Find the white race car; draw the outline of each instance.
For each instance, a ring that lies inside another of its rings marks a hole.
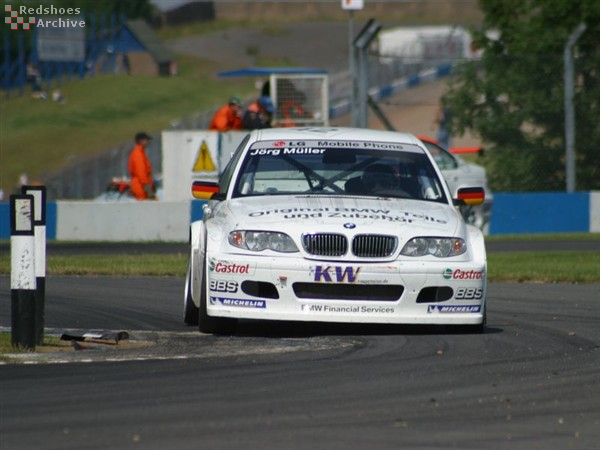
[[[482,232],[464,221],[455,205],[483,203],[484,191],[481,187],[461,188],[453,199],[434,160],[421,141],[413,135],[387,131],[345,128],[275,128],[253,131],[243,140],[217,181],[193,181],[192,192],[196,199],[210,199],[204,207],[204,218],[191,224],[191,249],[184,298],[184,322],[198,325],[201,332],[223,334],[232,333],[239,319],[372,323],[460,325],[474,331],[483,331],[486,315],[486,254]]]

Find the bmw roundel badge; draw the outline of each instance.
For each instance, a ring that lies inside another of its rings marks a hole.
[[[352,229],[356,228],[356,225],[352,223],[346,223],[342,226],[344,226],[344,228],[348,229]]]

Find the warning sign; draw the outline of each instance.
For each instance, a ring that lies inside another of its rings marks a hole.
[[[163,201],[169,202],[174,201],[186,201],[191,200],[190,188],[195,180],[216,181],[221,170],[225,168],[235,150],[247,135],[248,131],[230,131],[223,133],[210,130],[166,130],[161,132],[162,146],[162,171]]]
[[[197,155],[193,169],[194,172],[205,171],[215,171],[218,169],[214,163],[207,144],[203,139]]]

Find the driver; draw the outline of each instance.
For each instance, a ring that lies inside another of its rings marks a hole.
[[[377,163],[366,167],[362,175],[361,180],[365,188],[369,192],[375,192],[393,189],[397,188],[398,184],[398,181],[391,167],[387,165],[379,163]]]

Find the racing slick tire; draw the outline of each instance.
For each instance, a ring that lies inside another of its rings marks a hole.
[[[184,323],[188,325],[197,326],[199,322],[199,308],[193,303],[191,289],[192,289],[191,282],[191,266],[189,263],[187,272],[186,281],[185,297],[184,306]]]
[[[207,301],[206,272],[207,268],[206,259],[205,260],[201,282],[200,303],[198,324],[200,332],[204,333],[224,335],[234,335],[237,328],[237,319],[214,317],[208,315],[207,310]]]
[[[453,326],[452,331],[461,334],[483,334],[485,331],[487,319],[487,313],[486,308],[484,303],[483,321],[479,324],[471,325],[459,325]]]

